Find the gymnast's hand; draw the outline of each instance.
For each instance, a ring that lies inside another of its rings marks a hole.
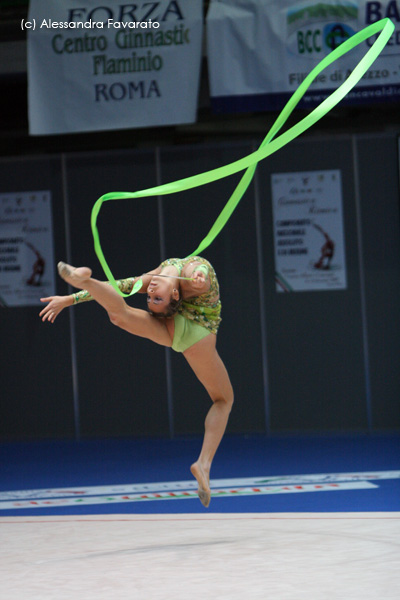
[[[206,278],[204,274],[200,271],[196,271],[192,274],[193,282],[192,280],[191,285],[195,290],[199,290],[205,287],[206,282]]]
[[[53,323],[60,312],[65,308],[73,304],[73,300],[72,296],[53,296],[49,297],[40,299],[41,302],[48,302],[47,306],[39,313],[39,316],[42,317],[42,321],[48,321]]]

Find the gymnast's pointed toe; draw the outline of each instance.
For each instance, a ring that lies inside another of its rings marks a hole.
[[[66,280],[66,278],[70,276],[71,272],[71,267],[64,262],[63,261],[59,261],[57,266],[58,272],[61,278],[64,278],[62,279]]]
[[[211,491],[206,490],[202,489],[199,489],[197,493],[198,493],[198,495],[199,499],[205,508],[208,508],[210,504],[211,500]]]
[[[83,267],[75,268],[68,264],[62,261],[60,261],[57,266],[59,275],[63,279],[68,283],[76,287],[81,287],[82,284],[91,277],[92,271],[87,267]]]

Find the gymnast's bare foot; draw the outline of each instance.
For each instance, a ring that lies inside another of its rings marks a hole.
[[[211,499],[211,492],[209,484],[209,474],[202,467],[199,462],[195,462],[190,468],[192,475],[196,478],[199,487],[197,492],[200,500],[203,505],[208,509]]]
[[[88,267],[83,267],[75,268],[63,262],[59,262],[57,266],[59,275],[68,283],[73,286],[79,288],[85,287],[84,284],[91,276],[92,272]]]

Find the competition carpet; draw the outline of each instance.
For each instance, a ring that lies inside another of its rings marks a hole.
[[[202,439],[150,440],[116,440],[6,444],[1,445],[0,536],[0,600],[110,600],[167,600],[187,600],[188,596],[217,600],[264,600],[271,597],[286,600],[398,600],[400,593],[400,436],[322,437],[226,437],[215,460],[212,476],[213,496],[209,510],[204,508],[196,497],[196,485],[188,470],[199,451]]]

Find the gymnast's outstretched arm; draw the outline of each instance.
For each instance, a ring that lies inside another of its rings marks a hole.
[[[60,296],[53,296],[40,298],[40,302],[46,302],[47,304],[43,310],[39,314],[43,322],[46,320],[53,323],[58,315],[64,308],[85,302],[94,300],[88,290],[83,289],[70,295]],[[158,274],[161,270],[160,266],[147,274],[137,277],[130,277],[125,279],[121,279],[116,281],[118,288],[125,294],[129,294],[137,280],[140,279],[144,282],[142,286],[138,293],[146,293],[148,285],[151,279],[152,274]],[[109,284],[109,282],[103,282]]]
[[[79,292],[63,296],[53,296],[40,298],[40,301],[48,303],[39,314],[43,322],[46,320],[53,323],[58,315],[64,308],[85,302],[93,300],[93,298],[87,290],[81,290]],[[130,294],[134,284],[138,278],[132,277],[133,278],[122,279],[117,281],[118,288],[125,294]]]

